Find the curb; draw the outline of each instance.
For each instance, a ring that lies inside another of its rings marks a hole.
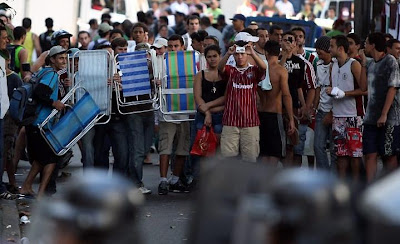
[[[16,200],[0,200],[0,218],[1,222],[0,237],[0,244],[11,244],[20,243],[21,238],[19,222],[19,217]]]

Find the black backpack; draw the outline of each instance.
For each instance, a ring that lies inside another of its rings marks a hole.
[[[36,87],[40,82],[41,79],[47,74],[55,70],[50,69],[43,72],[35,73],[29,81],[24,83],[21,87],[19,87],[13,91],[10,101],[9,113],[12,119],[20,126],[25,126],[33,123],[37,119],[38,113],[36,112],[37,102],[32,98],[33,92]]]
[[[10,60],[9,68],[13,71],[17,73],[17,75],[20,71],[19,67],[16,67],[15,61],[16,57],[16,49],[21,46],[19,45],[8,45],[7,48],[8,52],[9,51],[11,59]]]

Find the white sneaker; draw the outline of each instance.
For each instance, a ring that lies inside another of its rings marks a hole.
[[[147,187],[141,186],[143,187],[139,187],[139,191],[143,194],[150,194],[153,192],[151,190],[146,188]]]

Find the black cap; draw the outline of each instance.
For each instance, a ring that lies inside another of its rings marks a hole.
[[[235,14],[233,18],[229,19],[232,20],[242,20],[244,23],[246,21],[246,17],[244,15],[240,14]]]

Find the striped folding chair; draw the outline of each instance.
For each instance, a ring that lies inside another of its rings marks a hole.
[[[154,49],[150,51],[137,51],[129,53],[125,53],[117,55],[116,62],[119,68],[121,76],[121,81],[122,91],[115,83],[117,98],[117,105],[118,111],[122,114],[142,113],[155,110],[157,99],[157,95],[151,91],[153,91],[150,79],[150,75],[147,55],[150,55],[150,59],[155,53]],[[132,106],[142,105],[140,104],[152,104],[151,108],[138,110],[122,109]]]
[[[184,121],[193,120],[191,117],[196,113],[196,109],[193,92],[193,87],[194,77],[196,74],[196,65],[195,52],[191,51],[180,51],[176,52],[167,52],[165,60],[166,75],[160,88],[161,99],[160,100],[160,110],[163,116],[166,121]],[[173,116],[175,115],[186,115],[184,116]]]
[[[100,124],[99,120],[103,118],[108,118],[101,123],[107,123],[111,115],[111,86],[108,85],[108,81],[112,76],[113,65],[113,60],[110,55],[106,50],[97,50],[93,51],[84,51],[79,54],[79,63],[78,67],[79,72],[71,72],[70,76],[75,78],[76,83],[65,96],[61,100],[69,109],[66,113],[61,116],[59,120],[54,123],[56,116],[60,116],[61,112],[54,109],[46,119],[39,126],[40,132],[55,154],[59,155],[63,155],[74,145],[96,124]],[[74,101],[71,105],[66,103],[71,100]]]

